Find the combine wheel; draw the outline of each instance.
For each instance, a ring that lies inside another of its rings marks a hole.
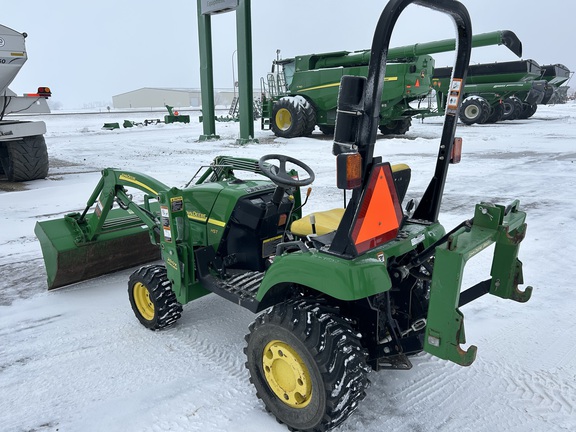
[[[470,96],[465,99],[462,103],[459,116],[460,120],[465,124],[470,125],[476,123],[482,123],[486,121],[489,115],[490,111],[489,105],[485,99],[481,97],[477,96]]]
[[[283,97],[273,104],[271,122],[271,129],[276,136],[286,138],[291,138],[303,136],[306,128],[308,125],[307,116],[303,107],[295,97]]]
[[[250,333],[246,336],[247,344],[245,351],[247,358],[246,366],[249,370],[252,382],[257,390],[257,396],[262,399],[267,409],[292,430],[307,431],[325,431],[343,422],[356,408],[358,404],[365,396],[365,390],[369,384],[367,377],[366,353],[361,346],[358,334],[350,326],[348,322],[316,303],[301,300],[281,303],[260,315],[250,327]]]
[[[522,111],[522,102],[519,98],[515,96],[511,96],[504,100],[504,111],[503,120],[513,120],[517,118]]]
[[[9,181],[26,181],[45,178],[48,174],[49,164],[47,149],[44,137],[41,135],[35,135],[12,141],[5,142],[0,151],[0,160],[3,172]]]
[[[315,128],[316,124],[316,111],[313,105],[305,98],[301,96],[296,96],[296,98],[300,103],[302,107],[305,119],[306,126],[305,127],[302,136],[307,136],[311,135]]]
[[[411,117],[406,117],[399,120],[395,120],[385,125],[380,125],[379,128],[380,132],[384,135],[402,135],[406,133],[409,129],[411,125]]]
[[[171,288],[171,284],[167,277],[167,273],[165,267],[158,265],[143,266],[129,277],[128,292],[131,305],[136,316],[142,325],[152,330],[158,330],[173,324],[180,318],[182,310],[181,304],[177,301],[174,293]]]

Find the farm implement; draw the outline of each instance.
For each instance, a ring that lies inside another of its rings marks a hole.
[[[315,181],[314,171],[302,161],[280,154],[263,155],[259,160],[221,156],[201,170],[193,185],[183,188],[169,187],[148,175],[107,168],[82,213],[72,213],[62,219],[38,222],[35,231],[41,243],[51,289],[141,262],[160,258],[159,262],[140,266],[128,279],[128,297],[135,316],[144,327],[156,331],[175,324],[183,313],[182,305],[213,292],[257,314],[246,338],[247,367],[257,394],[269,411],[292,430],[326,431],[342,423],[366,396],[369,370],[412,368],[411,356],[423,351],[466,367],[473,363],[478,349],[473,344],[464,350],[465,336],[462,307],[486,294],[522,302],[528,301],[532,288],[520,289],[523,279],[518,250],[526,232],[525,216],[516,199],[508,205],[480,202],[471,210],[472,216],[447,232],[438,220],[449,165],[460,161],[461,141],[455,134],[471,49],[471,25],[467,10],[456,0],[392,0],[385,7],[375,32],[367,76],[342,76],[332,152],[336,156],[337,188],[352,191],[345,208],[329,209],[304,216],[301,189]],[[448,104],[433,176],[418,205],[411,200],[402,208],[412,173],[409,165],[392,165],[374,154],[386,68],[386,56],[392,29],[402,11],[413,3],[447,13],[452,17],[457,29],[457,52]],[[467,261],[491,245],[494,249],[490,277],[462,290],[462,277]]]

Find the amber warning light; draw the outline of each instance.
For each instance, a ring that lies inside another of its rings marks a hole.
[[[31,93],[25,94],[25,96],[30,97],[41,97],[48,98],[52,95],[51,91],[49,87],[38,87],[38,89],[36,93]]]
[[[340,189],[354,189],[361,186],[362,178],[362,156],[358,153],[342,153],[337,156],[337,187]]]

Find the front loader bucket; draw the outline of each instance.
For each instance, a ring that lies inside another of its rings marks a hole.
[[[46,268],[48,286],[49,290],[148,262],[160,259],[159,247],[151,243],[149,231],[140,219],[121,209],[114,209],[109,212],[103,231],[94,241],[83,241],[73,218],[69,215],[62,219],[37,222],[35,229],[35,233],[40,242]],[[95,215],[87,215],[87,220]]]

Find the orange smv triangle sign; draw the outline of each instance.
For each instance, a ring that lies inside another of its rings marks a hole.
[[[366,191],[352,231],[352,239],[359,253],[366,251],[396,237],[402,218],[402,213],[398,199],[389,164],[386,164],[375,167],[370,177],[369,183]]]

